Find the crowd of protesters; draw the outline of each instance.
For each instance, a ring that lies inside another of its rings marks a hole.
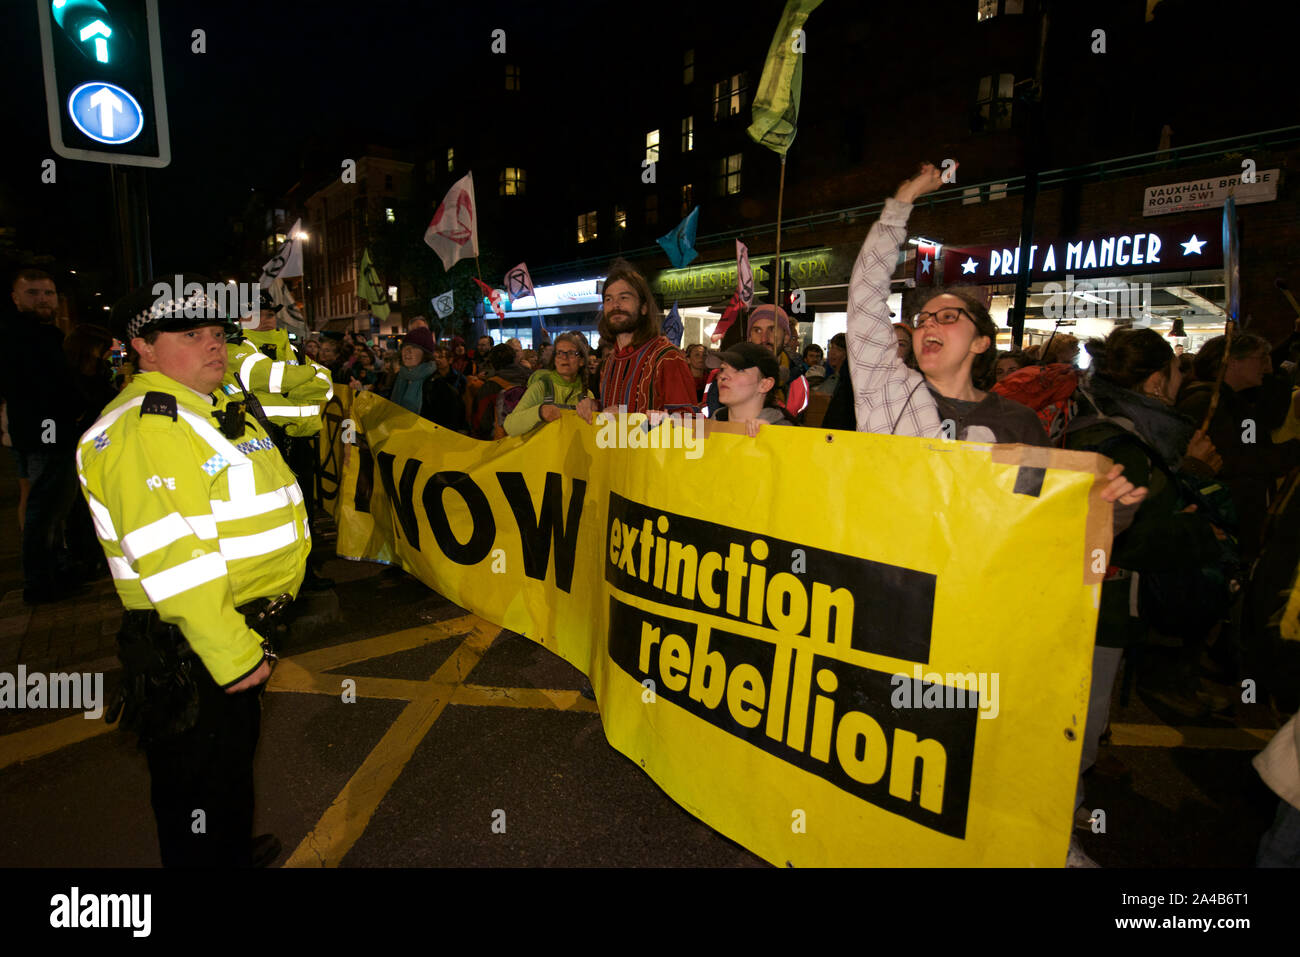
[[[525,349],[519,339],[437,339],[421,318],[390,348],[377,347],[354,333],[310,339],[303,350],[328,369],[334,382],[377,394],[437,426],[483,440],[527,435],[572,410],[590,424],[599,412],[690,413],[740,425],[753,437],[764,427],[798,425],[993,443],[1015,443],[1101,453],[1114,461],[1100,494],[1113,505],[1114,544],[1102,586],[1076,806],[1077,823],[1086,824],[1085,785],[1096,768],[1121,664],[1144,698],[1179,721],[1228,711],[1232,703],[1214,689],[1253,676],[1280,716],[1300,709],[1300,653],[1277,635],[1279,603],[1291,588],[1300,558],[1299,508],[1286,509],[1300,471],[1300,398],[1295,357],[1300,330],[1276,347],[1251,332],[1213,338],[1190,356],[1151,329],[1118,327],[1104,339],[1085,342],[1061,333],[1027,349],[1000,353],[986,298],[972,286],[915,291],[904,301],[905,322],[895,322],[887,304],[894,265],[914,201],[941,186],[939,172],[927,165],[888,199],[855,264],[849,290],[847,329],[823,345],[803,342],[796,324],[780,306],[731,304],[717,328],[715,350],[699,342],[682,349],[663,335],[660,310],[644,277],[625,261],[616,261],[605,282],[597,345],[575,330]],[[99,555],[88,513],[74,507],[73,443],[115,393],[105,362],[113,341],[105,330],[83,325],[65,343],[49,323],[56,290],[48,274],[24,269],[14,282],[19,350],[37,359],[7,395],[7,436],[19,463],[26,601],[37,603],[69,595],[67,555]],[[1300,776],[1293,753],[1260,765],[1266,780],[1282,797],[1276,822],[1260,844],[1259,862],[1300,866]],[[1071,863],[1091,864],[1072,841]],[[41,438],[41,426],[53,419],[58,434]],[[85,568],[72,581],[93,577],[104,569]],[[70,548],[53,547],[61,526]],[[1084,349],[1091,359],[1086,373],[1077,364]]]

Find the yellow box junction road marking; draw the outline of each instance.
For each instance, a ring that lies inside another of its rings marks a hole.
[[[503,629],[471,614],[307,652],[281,660],[267,686],[268,692],[340,695],[343,680],[354,680],[357,698],[397,700],[409,702],[288,860],[286,866],[337,866],[364,832],[378,806],[447,705],[545,709],[598,713],[596,703],[571,690],[489,687],[463,681]],[[1153,724],[1111,724],[1111,746],[1241,750],[1258,750],[1276,733],[1272,729],[1181,727]],[[88,720],[78,714],[0,737],[0,769],[30,761],[117,729],[102,720]],[[331,670],[458,637],[462,642],[428,680],[349,675]]]
[[[409,702],[285,864],[294,867],[337,867],[365,830],[377,808],[447,704],[585,711],[597,713],[596,704],[573,691],[467,685],[463,681],[503,629],[474,616],[467,616],[298,655],[281,662],[268,685],[268,691],[339,695],[343,680],[354,680],[356,697],[401,700]],[[325,671],[458,637],[463,640],[430,679],[423,681],[357,676]]]

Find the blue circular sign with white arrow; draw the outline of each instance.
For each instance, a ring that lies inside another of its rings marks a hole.
[[[68,98],[68,110],[71,120],[82,133],[99,142],[112,145],[128,143],[139,135],[144,126],[144,113],[138,101],[123,88],[103,81],[94,81],[77,86]]]

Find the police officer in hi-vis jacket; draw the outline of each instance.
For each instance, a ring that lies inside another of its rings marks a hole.
[[[230,325],[207,280],[189,273],[178,289],[163,281],[126,296],[112,311],[113,332],[137,354],[139,372],[79,441],[77,471],[125,613],[118,643],[124,671],[121,695],[108,712],[139,732],[151,773],[151,793],[164,866],[247,866],[274,858],[280,846],[270,834],[253,841],[253,758],[260,727],[260,694],[276,659],[266,639],[275,617],[300,589],[310,546],[310,530],[300,488],[263,427],[220,388],[227,366],[226,336]]]

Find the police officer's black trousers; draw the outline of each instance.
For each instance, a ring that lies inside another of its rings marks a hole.
[[[151,775],[151,799],[157,822],[162,861],[164,867],[249,867],[254,805],[253,758],[260,730],[261,686],[229,695],[217,686],[204,667],[196,666],[193,671],[199,690],[199,711],[196,726],[176,737],[144,744]]]

